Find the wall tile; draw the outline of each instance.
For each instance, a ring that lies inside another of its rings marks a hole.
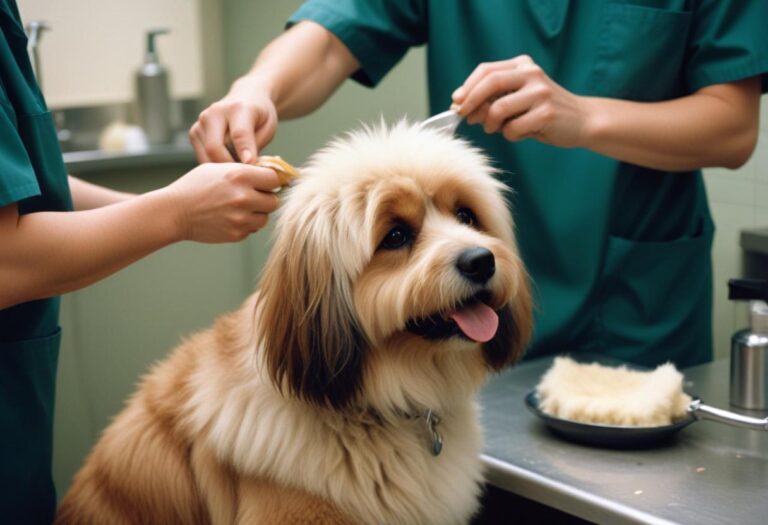
[[[755,180],[768,183],[768,127],[761,133],[761,134],[755,151],[751,160],[754,164],[754,176]],[[768,114],[768,108],[763,112]]]
[[[713,250],[713,263],[714,303],[713,324],[715,355],[721,357],[728,355],[731,334],[736,330],[740,320],[738,312],[738,307],[727,300],[727,280],[742,275],[742,257],[739,242],[741,229],[755,227],[755,216],[754,207],[727,203],[712,202],[711,206],[713,217],[717,227]]]
[[[764,182],[756,182],[754,189],[755,206],[756,210],[768,210],[768,181]]]
[[[712,168],[704,170],[704,177],[706,184],[710,202],[718,202],[741,205],[754,206],[754,181],[749,172],[740,170],[736,171],[728,170],[721,168]]]
[[[768,94],[764,94],[762,97],[761,104],[762,108],[760,121],[762,130],[763,131],[768,133]]]

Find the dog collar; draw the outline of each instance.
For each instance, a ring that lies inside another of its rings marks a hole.
[[[440,418],[431,409],[426,412],[424,416],[428,432],[431,438],[431,451],[433,456],[437,456],[442,452],[443,440],[441,433],[436,429],[440,422]]]
[[[429,409],[421,413],[414,413],[398,410],[395,412],[400,416],[407,420],[414,421],[423,419],[425,424],[430,441],[429,449],[433,456],[437,456],[441,453],[443,445],[443,439],[442,435],[438,429],[441,419],[433,410]]]

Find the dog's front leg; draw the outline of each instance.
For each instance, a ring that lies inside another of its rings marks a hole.
[[[210,450],[197,442],[192,448],[190,456],[190,462],[198,492],[203,500],[211,525],[229,525],[234,524],[237,511],[237,476],[232,469],[222,464]]]
[[[301,490],[280,486],[276,484],[252,478],[241,478],[238,485],[238,508],[236,525],[251,525],[267,523],[277,525],[355,525],[356,522],[344,513],[333,503],[323,498],[313,495]]]

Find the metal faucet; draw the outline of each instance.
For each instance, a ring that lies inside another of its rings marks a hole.
[[[34,73],[41,90],[42,92],[42,74],[40,64],[39,47],[43,32],[46,30],[50,30],[51,28],[45,21],[39,20],[32,20],[27,23],[26,29],[28,40],[28,50],[31,54]]]

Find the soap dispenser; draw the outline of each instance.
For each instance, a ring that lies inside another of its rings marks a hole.
[[[136,92],[139,123],[146,133],[149,144],[166,144],[171,142],[172,138],[170,97],[169,92],[168,70],[159,62],[156,44],[156,36],[168,33],[169,29],[153,29],[146,32],[146,49],[144,62],[136,74]]]
[[[754,410],[768,410],[768,303],[768,281],[757,279],[730,279],[729,284],[729,300],[750,300],[750,327],[736,332],[732,338],[731,354],[730,403],[737,407]]]

